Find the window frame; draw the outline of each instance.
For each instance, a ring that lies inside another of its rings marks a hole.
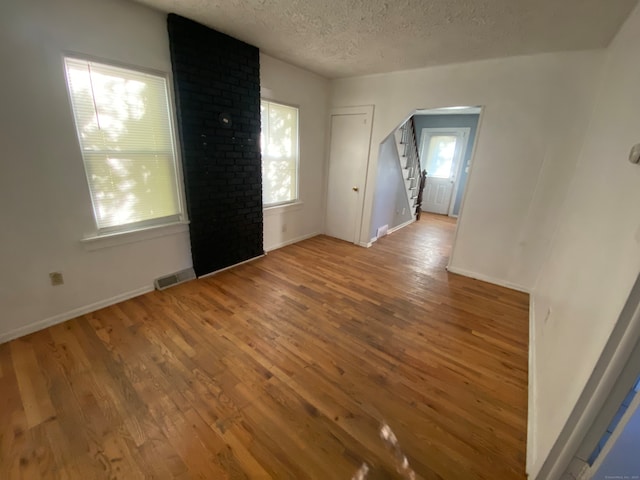
[[[266,204],[264,202],[264,177],[262,186],[263,192],[263,210],[274,209],[280,207],[285,207],[302,203],[300,196],[300,106],[295,104],[275,100],[269,97],[261,96],[260,101],[262,107],[262,102],[265,102],[273,104],[296,109],[296,125],[297,137],[295,161],[295,177],[296,193],[295,198],[285,201]],[[263,169],[263,164],[262,143],[261,146],[261,172]],[[263,127],[261,123],[261,136]]]
[[[104,238],[112,239],[117,238],[123,239],[121,243],[127,243],[126,234],[156,230],[161,230],[165,227],[174,227],[178,225],[188,225],[189,221],[186,208],[186,198],[182,165],[181,151],[179,141],[179,131],[177,123],[174,92],[173,79],[171,72],[138,65],[134,65],[111,59],[107,59],[73,51],[62,51],[61,56],[61,63],[70,116],[85,177],[87,190],[90,199],[94,230],[92,234],[86,236],[81,240],[91,242]],[[107,66],[161,78],[165,81],[168,116],[169,120],[170,142],[173,155],[173,170],[177,196],[178,212],[170,216],[105,227],[99,227],[89,174],[86,167],[80,132],[76,123],[75,113],[66,63],[66,59],[89,62],[93,62]]]

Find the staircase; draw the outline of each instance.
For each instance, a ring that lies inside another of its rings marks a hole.
[[[424,185],[424,181],[420,161],[413,119],[413,116],[398,128],[394,134],[400,162],[401,171],[403,176],[409,205],[414,214],[419,218],[421,202],[421,190]]]

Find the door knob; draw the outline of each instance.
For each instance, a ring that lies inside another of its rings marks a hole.
[[[360,191],[358,190],[360,189],[356,186],[352,187],[352,190],[356,192]]]

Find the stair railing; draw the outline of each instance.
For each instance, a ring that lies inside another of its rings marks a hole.
[[[401,140],[404,150],[403,155],[405,159],[405,163],[404,167],[407,171],[409,184],[408,186],[410,203],[410,207],[415,209],[414,215],[419,219],[421,193],[424,186],[424,177],[421,166],[413,117],[411,117],[408,121],[403,124],[401,128]]]

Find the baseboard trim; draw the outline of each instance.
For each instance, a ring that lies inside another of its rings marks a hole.
[[[415,217],[399,225],[388,229],[386,233],[382,238],[395,232],[403,228],[416,221]],[[371,238],[370,242],[359,242],[358,245],[367,248],[371,247],[379,238],[377,236],[372,238]]]
[[[537,453],[535,449],[536,441],[536,395],[537,391],[536,386],[536,374],[535,347],[536,343],[535,330],[535,312],[534,295],[530,295],[529,312],[529,335],[528,358],[528,398],[527,421],[527,434],[525,471],[529,478],[532,478],[531,474],[531,470],[537,459]]]
[[[232,265],[203,275],[196,277],[200,279],[206,278],[236,267],[256,260],[262,258],[266,256],[266,253],[263,254]]]
[[[415,222],[416,221],[415,217],[405,222],[388,230],[387,235],[391,234]]]
[[[35,332],[46,328],[98,310],[121,302],[150,292],[154,290],[153,284],[103,300],[68,311],[18,328],[5,333],[0,333],[0,344]]]
[[[282,242],[270,247],[265,249],[265,252],[270,252],[289,245],[320,235],[320,232],[312,232],[314,233],[304,235]]]
[[[494,278],[493,277],[459,268],[450,266],[447,266],[447,271],[452,273],[461,275],[483,281],[507,288],[525,293],[530,294],[530,289],[518,284]]]

